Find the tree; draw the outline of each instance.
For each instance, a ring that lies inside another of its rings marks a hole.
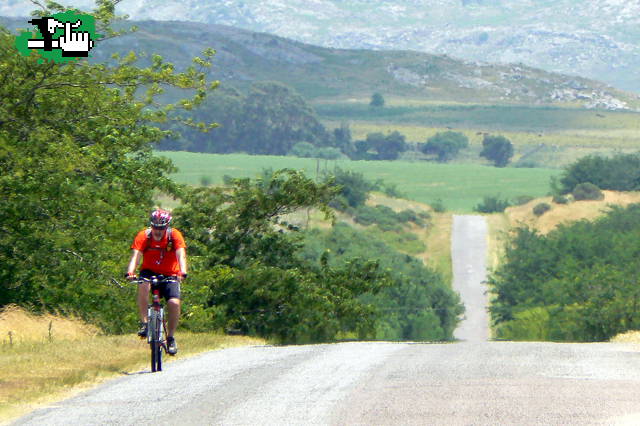
[[[276,82],[260,82],[253,85],[245,100],[242,112],[246,125],[238,143],[238,150],[254,154],[286,155],[295,144],[301,141],[306,141],[318,146],[326,146],[329,142],[329,137],[324,126],[320,123],[313,110],[292,88]]]
[[[384,98],[381,94],[376,92],[371,97],[370,104],[368,104],[372,107],[378,108],[382,108],[385,104],[385,102]]]
[[[482,142],[483,146],[480,156],[484,157],[493,162],[496,167],[504,167],[508,164],[514,153],[513,146],[509,140],[503,136],[499,136],[485,135]]]
[[[208,49],[203,58],[195,58],[195,65],[182,73],[177,73],[156,54],[147,68],[135,67],[136,54],[115,58],[115,66],[93,65],[85,60],[61,64],[44,61],[34,52],[28,57],[20,56],[15,47],[16,36],[0,28],[0,134],[0,191],[3,195],[0,211],[0,306],[12,303],[30,306],[34,309],[74,312],[109,331],[119,331],[134,321],[133,291],[124,299],[114,286],[126,262],[127,244],[153,204],[154,193],[158,191],[176,195],[181,191],[167,176],[173,169],[170,162],[153,155],[152,144],[168,135],[157,124],[169,121],[168,110],[185,111],[200,103],[215,85],[206,82],[205,71],[214,52]],[[104,0],[92,13],[98,25],[97,32],[107,37],[118,36],[109,26],[116,19],[113,2]],[[157,106],[156,99],[162,86],[189,89],[195,95],[173,105]],[[66,10],[51,1],[46,4],[51,8],[37,12],[41,17]]]
[[[426,154],[436,154],[438,162],[448,162],[456,156],[460,150],[467,148],[469,145],[468,138],[463,133],[457,132],[447,131],[445,132],[439,132],[427,139],[427,143],[421,146],[421,151]]]
[[[356,151],[365,159],[388,160],[393,160],[397,159],[400,153],[407,150],[407,145],[405,141],[405,137],[397,131],[394,131],[387,135],[378,132],[367,134],[366,140],[356,142]],[[370,153],[369,150],[375,150],[375,153]]]

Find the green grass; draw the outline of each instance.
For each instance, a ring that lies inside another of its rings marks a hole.
[[[336,166],[361,173],[370,180],[382,179],[388,183],[396,184],[399,191],[405,194],[411,199],[429,204],[435,200],[441,199],[447,209],[458,212],[471,212],[474,206],[481,202],[484,196],[498,195],[502,198],[512,198],[522,195],[538,197],[548,194],[550,177],[560,174],[559,170],[543,169],[497,168],[488,166],[459,164],[438,164],[426,162],[388,161],[353,161],[345,160],[329,161],[289,157],[267,156],[252,156],[241,154],[218,155],[181,152],[163,152],[159,154],[173,160],[180,170],[172,177],[178,182],[199,186],[203,176],[209,177],[214,185],[222,183],[224,174],[234,177],[256,177],[263,168],[289,168],[306,171],[307,175],[316,178],[317,171],[332,170]]]

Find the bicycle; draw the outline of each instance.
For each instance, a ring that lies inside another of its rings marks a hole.
[[[167,353],[167,346],[165,337],[167,328],[164,313],[164,307],[160,300],[160,293],[159,284],[166,282],[175,282],[177,277],[158,275],[148,278],[140,277],[137,282],[151,282],[152,303],[148,305],[148,319],[147,340],[150,346],[151,352],[151,372],[157,372],[162,371],[162,354],[163,350]]]

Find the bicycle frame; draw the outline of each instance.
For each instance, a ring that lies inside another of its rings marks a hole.
[[[163,350],[167,353],[166,338],[165,340],[166,330],[166,320],[164,314],[164,308],[160,299],[158,284],[170,277],[162,277],[154,276],[148,279],[140,277],[140,281],[151,283],[152,301],[148,306],[148,325],[147,340],[150,346],[151,352],[151,372],[162,371],[162,354]]]

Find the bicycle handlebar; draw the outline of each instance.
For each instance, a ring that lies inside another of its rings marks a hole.
[[[178,277],[176,276],[171,276],[155,275],[148,278],[146,277],[139,277],[135,280],[132,281],[135,282],[139,284],[143,282],[150,282],[157,281],[158,283],[165,282],[178,282]]]

